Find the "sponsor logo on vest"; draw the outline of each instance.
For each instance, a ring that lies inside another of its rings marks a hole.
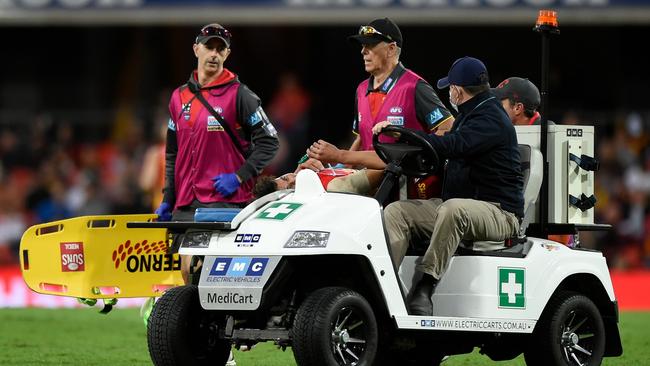
[[[387,92],[392,88],[393,80],[392,78],[388,78],[384,83],[382,86],[382,90],[383,92]]]
[[[436,122],[440,121],[443,117],[443,115],[439,108],[436,108],[427,115],[427,121],[429,125],[431,128],[435,127]]]
[[[185,103],[187,104],[182,104],[182,110],[183,116],[186,121],[190,119],[191,111],[191,103]]]
[[[223,127],[215,117],[211,115],[210,114],[207,118],[207,131],[224,131]]]
[[[61,264],[61,270],[64,272],[80,272],[85,270],[85,262],[84,257],[83,242],[60,242]]]
[[[401,114],[402,112],[402,108],[399,106],[393,106],[395,107],[391,107],[389,111],[390,111],[391,114]]]
[[[398,126],[403,126],[404,124],[404,117],[402,116],[387,116],[387,120],[391,125]]]

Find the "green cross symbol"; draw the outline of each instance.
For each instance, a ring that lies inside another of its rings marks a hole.
[[[525,309],[525,269],[521,268],[506,268],[500,267],[498,270],[498,283],[499,307]]]
[[[271,204],[258,215],[257,218],[262,219],[283,220],[288,216],[299,208],[303,204],[295,203],[276,202]]]

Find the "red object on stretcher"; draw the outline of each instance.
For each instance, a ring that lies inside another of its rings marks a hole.
[[[332,179],[348,175],[356,171],[354,169],[350,169],[342,168],[343,169],[335,168],[328,168],[322,170],[317,173],[319,177],[324,188],[327,189],[328,184]]]

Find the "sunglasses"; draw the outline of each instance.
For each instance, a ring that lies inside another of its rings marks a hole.
[[[202,28],[200,32],[199,37],[217,36],[221,37],[225,39],[229,42],[232,36],[231,32],[224,28],[222,28],[214,26],[207,26],[203,28]]]
[[[374,27],[366,25],[367,26],[360,26],[358,34],[361,35],[377,35],[391,42],[395,42],[394,41],[390,35],[387,35],[382,33],[374,28]]]

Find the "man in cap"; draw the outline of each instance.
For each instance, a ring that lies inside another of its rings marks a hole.
[[[162,221],[192,221],[195,209],[201,207],[243,207],[253,196],[254,178],[268,165],[278,149],[278,141],[276,131],[263,110],[259,97],[240,81],[236,74],[225,68],[224,64],[231,52],[231,33],[220,24],[208,24],[201,29],[194,42],[193,49],[197,62],[197,69],[192,72],[187,83],[174,90],[169,103],[170,118],[168,124],[166,145],[165,180],[163,200],[156,212]],[[189,263],[184,257],[182,268],[186,282]],[[180,240],[174,240],[177,250]]]
[[[527,79],[518,77],[511,77],[502,81],[497,87],[492,89],[493,94],[499,99],[511,120],[514,125],[540,125],[540,115],[538,111],[541,100],[539,90],[532,82]]]
[[[161,221],[192,221],[196,208],[210,207],[231,208],[243,207],[253,196],[254,179],[270,162],[276,153],[279,145],[276,132],[261,106],[260,98],[241,82],[236,74],[223,66],[231,52],[231,33],[219,24],[213,23],[202,27],[195,39],[193,49],[197,62],[197,69],[192,72],[187,83],[173,91],[169,104],[170,118],[168,124],[165,158],[165,181],[162,203],[156,211]],[[182,257],[181,269],[186,284],[190,267],[190,258]],[[178,235],[174,240],[174,251],[178,250],[182,238]]]
[[[384,211],[385,223],[392,249],[394,263],[398,268],[403,259],[411,239],[430,238],[428,249],[416,269],[422,273],[422,277],[413,289],[409,303],[409,312],[414,315],[432,315],[432,296],[436,285],[447,268],[448,262],[461,240],[476,240],[502,241],[516,235],[519,227],[519,218],[523,216],[523,183],[517,139],[514,127],[497,98],[490,93],[487,68],[479,59],[464,56],[454,62],[447,76],[438,81],[438,88],[450,88],[450,103],[457,106],[459,113],[451,131],[443,136],[430,135],[426,136],[441,158],[447,160],[444,182],[441,199],[399,201],[391,204]],[[379,124],[372,130],[377,134],[387,124]]]
[[[402,65],[399,59],[403,44],[402,34],[398,26],[390,18],[374,19],[368,24],[360,27],[358,34],[347,38],[360,45],[365,69],[370,74],[369,78],[360,83],[356,90],[355,109],[353,128],[356,137],[349,150],[339,149],[326,141],[320,140],[312,144],[307,153],[310,158],[319,160],[324,163],[340,163],[353,167],[365,167],[375,169],[383,169],[385,165],[373,150],[371,128],[378,122],[387,121],[392,124],[430,133],[443,129],[453,123],[453,117],[441,101],[431,86],[422,78]],[[344,186],[355,186],[354,191],[366,193],[371,190],[365,169],[336,181]],[[426,185],[427,180],[420,179],[420,188]]]

